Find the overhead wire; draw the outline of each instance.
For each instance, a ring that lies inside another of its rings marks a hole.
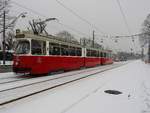
[[[71,30],[80,34],[84,36],[88,37],[90,36],[86,34],[71,27],[67,25],[60,22],[57,23],[67,28],[71,29]]]
[[[16,5],[29,11],[39,16],[41,16],[47,18],[48,18],[48,17],[32,9],[25,6],[14,1],[11,1],[12,3]],[[124,35],[120,36],[121,35],[111,36],[112,37],[122,38],[125,37],[140,36],[139,35],[145,34],[147,33],[139,33],[131,35],[130,33],[130,35],[126,35],[122,36]],[[71,29],[75,31],[80,32],[80,33],[85,35],[85,33],[83,33],[80,31],[79,31],[74,28],[73,28],[68,25],[63,24],[59,22],[57,22],[63,26],[65,26],[67,28]],[[126,20],[125,14],[123,12],[123,8],[122,10],[121,5],[119,1],[120,0],[117,0],[121,11],[124,16],[123,15],[126,25],[128,26],[128,24]],[[108,37],[108,35],[99,35],[98,33],[98,36],[104,37]],[[56,0],[57,1],[59,2],[57,3],[61,3],[63,5],[60,1]],[[128,31],[130,32],[130,28]],[[90,22],[89,24],[91,25]],[[130,27],[126,27],[128,28]]]
[[[86,19],[82,17],[77,13],[75,11],[68,7],[64,4],[58,0],[55,0],[57,3],[67,10],[78,18],[86,23],[97,30],[98,31],[103,34],[107,34],[105,33],[96,26],[90,22]]]
[[[31,12],[40,16],[45,17],[47,18],[48,17],[36,11],[25,6],[20,4],[13,1],[12,1],[14,4],[27,10],[31,11]],[[85,34],[73,28],[60,22],[56,22],[59,24],[65,27],[66,28],[68,28],[74,31],[83,35],[84,34],[85,36],[89,36],[87,35],[85,35]]]
[[[123,18],[123,20],[127,29],[128,32],[131,37],[133,44],[135,52],[136,51],[135,44],[134,37],[135,36],[131,35],[131,31],[129,27],[129,25],[127,21],[126,16],[121,5],[120,1],[118,0],[116,0],[118,5]]]
[[[23,5],[13,1],[11,1],[12,3],[16,5],[29,11],[39,16],[43,17],[48,18],[48,17],[34,10]],[[88,35],[80,31],[76,30],[76,29],[71,27],[68,25],[66,25],[60,22],[55,22],[59,24],[59,25],[63,25],[62,26],[71,30],[75,32],[83,35],[83,36],[90,37]]]
[[[118,5],[123,18],[123,20],[125,24],[128,31],[129,35],[131,35],[131,31],[128,24],[126,17],[120,2],[119,0],[116,0]]]
[[[32,12],[33,13],[39,16],[46,17],[46,16],[32,9],[25,6],[14,1],[11,1],[12,3],[20,7]]]
[[[27,10],[39,16],[41,16],[46,18],[48,17],[34,10],[23,5],[13,1],[10,1],[13,3],[18,6]],[[63,26],[64,26],[69,29],[70,29],[79,33],[80,32],[80,34],[88,36],[87,34],[81,32],[81,31],[76,30],[76,29],[71,27],[68,25],[66,25],[62,23],[58,22],[60,24]],[[132,35],[118,36],[120,35],[112,36],[113,37],[118,37],[116,38],[120,37],[118,38],[123,37],[130,37],[144,34],[145,33],[141,33]],[[68,10],[72,11],[73,14],[73,11],[75,15],[76,14],[76,17],[78,15],[80,17],[78,14],[77,14],[72,10],[71,9],[67,7],[59,1],[57,0],[56,0],[57,2],[66,8],[68,8]],[[126,21],[126,22],[125,22],[127,26],[128,26],[128,25],[126,19],[125,18],[126,18],[125,15],[124,13],[121,13],[125,16],[122,17],[125,17],[124,20]],[[123,12],[122,8],[121,7],[120,2],[117,0],[119,4],[121,11],[122,12]],[[84,22],[85,21],[90,24],[88,25],[90,25],[92,24],[81,17],[82,18]],[[98,36],[104,37],[108,37],[108,35],[100,35]],[[130,27],[127,27],[127,29],[128,28]]]
[[[85,22],[92,27],[99,31],[100,33],[105,34],[104,37],[109,37],[108,36],[108,35],[106,36],[106,33],[102,32],[104,31],[99,30],[99,28],[93,24],[91,23],[87,20],[82,17],[77,13],[73,10],[68,7],[58,0],[56,0],[56,2],[66,9],[81,20]],[[123,17],[123,19],[128,30],[129,34],[128,36],[112,36],[110,37],[115,37],[119,38],[117,37],[121,38],[126,37],[131,37],[136,36],[139,34],[131,35],[131,30],[130,32],[129,26],[127,22],[126,17],[124,13],[120,3],[119,0],[117,0],[117,2],[118,4]],[[39,16],[47,18],[48,17],[32,9],[25,6],[14,1],[11,1],[12,3],[31,12]],[[71,27],[68,25],[66,25],[60,22],[56,22],[59,24],[64,27],[69,29],[81,35],[87,37],[91,37],[85,33],[82,32],[77,30],[76,29]],[[101,36],[103,37],[102,34]]]

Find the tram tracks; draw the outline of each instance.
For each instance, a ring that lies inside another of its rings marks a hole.
[[[0,78],[0,85],[3,85],[4,84],[16,82],[25,80],[34,78],[36,77],[31,77],[28,75],[22,75],[24,76],[20,75],[18,75],[16,76],[6,77]]]
[[[1,78],[0,79],[0,85],[3,85],[11,83],[18,82],[26,80],[36,79],[41,77],[41,78],[45,76],[33,76],[26,74],[28,75],[22,75],[11,77],[9,77],[5,78],[7,77]]]
[[[16,87],[16,88],[20,85],[19,84],[23,85],[28,85],[32,84],[30,85],[34,84],[34,79],[35,80],[37,80],[35,83],[37,82],[46,81],[44,80],[49,80],[58,79],[63,77],[72,76],[77,74],[81,74],[87,72],[94,71],[100,69],[102,69],[109,66],[113,66],[111,65],[106,65],[104,66],[99,66],[94,68],[94,69],[92,68],[88,68],[81,70],[70,71],[65,73],[56,73],[56,75],[52,74],[54,75],[50,76],[52,75],[48,76],[43,76],[35,77],[37,76],[32,77],[27,75],[19,76],[15,76],[0,78],[0,85],[1,83],[0,91],[4,90],[5,89],[11,89]],[[3,89],[3,86],[7,85],[5,84],[9,84],[11,85],[11,86],[11,87],[7,87],[9,88],[5,87]],[[12,86],[11,84],[14,82],[16,84],[18,84],[17,87],[15,84],[12,88]],[[11,80],[10,81],[3,81],[3,79],[11,79]],[[13,81],[12,79],[16,79],[14,80]],[[28,83],[26,82],[27,80],[28,82]],[[1,82],[2,81],[4,82]],[[24,82],[26,83],[23,83]]]
[[[33,85],[37,83],[46,82],[46,81],[58,79],[70,76],[73,76],[87,72],[95,71],[96,70],[108,68],[113,66],[114,64],[112,65],[108,65],[96,67],[94,69],[92,68],[88,68],[81,70],[71,71],[64,73],[54,75],[50,76],[32,77],[34,78],[30,77],[29,79],[24,76],[19,77],[17,76],[13,77],[9,77],[9,78],[13,78],[17,79],[18,78],[18,79],[17,81],[16,79],[15,85],[13,84],[13,86],[10,80],[10,82],[5,81],[8,83],[6,84],[2,84],[0,88],[0,92],[7,90],[14,89],[15,89],[19,87],[24,86]],[[19,80],[21,78],[23,78],[23,80]],[[118,63],[117,65],[119,65]],[[13,79],[12,81],[13,82]]]
[[[57,77],[45,80],[32,83],[19,86],[6,89],[2,90],[0,90],[0,106],[2,106],[16,101],[33,95],[49,90],[60,86],[68,84],[72,82],[80,80],[96,74],[101,73],[105,71],[110,70],[121,66],[124,64],[120,65],[110,66],[105,68],[92,70],[90,71],[91,70],[84,72],[86,71],[81,72],[72,74],[68,75],[70,74],[61,77]]]
[[[21,79],[9,80],[0,82],[0,85],[3,84],[11,83],[19,81],[25,80],[27,79],[23,78]]]

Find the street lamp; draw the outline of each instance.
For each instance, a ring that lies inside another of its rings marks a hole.
[[[0,32],[0,33],[3,32],[3,43],[2,41],[3,47],[3,65],[5,65],[6,55],[5,48],[6,50],[6,45],[5,41],[6,43],[5,37],[5,33],[6,29],[7,29],[12,25],[14,25],[17,20],[21,17],[24,18],[27,13],[28,12],[24,12],[20,14],[10,23],[6,26],[6,13],[4,9],[3,16],[3,31]]]

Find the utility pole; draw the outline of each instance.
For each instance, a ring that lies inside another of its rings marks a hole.
[[[24,17],[26,16],[24,15],[28,13],[24,12],[22,13],[14,19],[10,24],[6,26],[6,12],[4,9],[3,14],[3,42],[2,40],[3,48],[3,65],[5,65],[6,57],[6,34],[5,36],[6,32],[6,29],[8,29],[8,26],[15,23],[19,17],[25,18]]]
[[[148,51],[148,63],[150,63],[150,40],[149,38],[149,42]]]
[[[93,48],[94,46],[95,41],[94,43],[95,40],[95,31],[93,29]]]
[[[142,49],[141,54],[142,62],[144,59],[144,45],[142,45],[141,48]]]
[[[5,19],[6,13],[4,9],[3,16],[3,65],[5,65],[6,55],[5,51],[6,47],[5,40],[5,26],[6,28],[5,23]]]

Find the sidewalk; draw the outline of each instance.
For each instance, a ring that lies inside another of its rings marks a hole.
[[[12,72],[12,66],[10,65],[0,65],[0,73]]]
[[[91,77],[72,83],[69,85],[63,86],[37,95],[33,97],[28,98],[14,104],[1,109],[0,108],[0,113],[51,113],[106,113],[150,113],[150,65],[138,60],[139,61],[134,61],[128,64],[112,70],[110,70],[106,72],[100,73]],[[116,90],[122,93],[122,94],[117,95],[109,94],[105,93],[106,90]]]
[[[0,61],[0,73],[11,72],[12,72],[12,61],[8,61],[4,62],[7,64],[3,65],[3,61]]]
[[[140,61],[135,61],[117,69],[115,69],[109,72],[107,72],[106,76],[113,76],[106,85],[105,85],[101,88],[97,89],[97,91],[95,92],[78,104],[70,109],[68,109],[66,113],[150,113],[150,65]],[[122,94],[118,95],[106,94],[104,91],[107,90],[116,90],[122,92]]]

